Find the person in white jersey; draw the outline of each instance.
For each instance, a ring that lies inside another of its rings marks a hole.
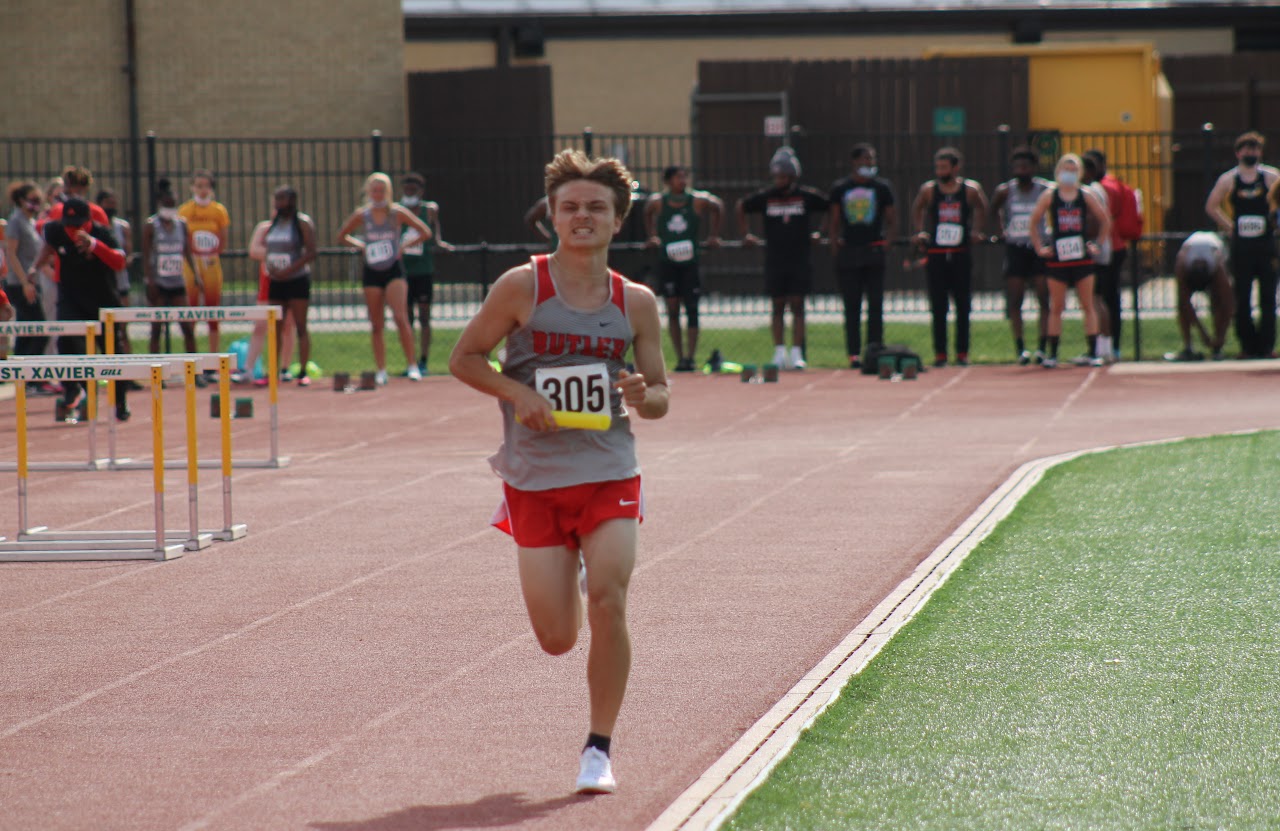
[[[631,203],[632,176],[617,158],[591,158],[577,150],[564,150],[546,166],[545,186],[558,248],[502,275],[461,335],[450,358],[450,371],[461,381],[500,400],[505,442],[489,462],[504,481],[504,500],[492,522],[515,538],[522,591],[532,627],[543,650],[557,656],[573,648],[584,618],[578,563],[585,564],[586,611],[591,630],[587,675],[590,698],[589,734],[579,761],[578,793],[612,793],[616,787],[609,754],[632,660],[626,617],[627,590],[636,557],[638,525],[643,516],[643,499],[630,417],[657,419],[667,414],[669,400],[657,300],[650,290],[608,269],[608,244],[621,228]],[[607,422],[603,430],[567,429],[556,422],[566,412]],[[487,357],[505,339],[506,347],[501,373],[491,368]],[[628,351],[636,371],[625,368]]]
[[[367,201],[349,216],[337,234],[339,244],[355,248],[361,252],[364,262],[362,281],[370,324],[377,383],[384,386],[388,380],[384,335],[386,307],[391,309],[407,365],[406,377],[418,382],[423,378],[415,360],[412,327],[408,315],[408,285],[402,262],[404,249],[433,238],[433,232],[417,215],[393,200],[393,189],[390,177],[383,173],[373,173],[366,180],[364,188]],[[417,233],[403,234],[405,226],[412,227]],[[351,235],[359,227],[363,228],[360,238]]]
[[[1045,264],[1032,245],[1030,233],[1030,216],[1041,194],[1050,187],[1051,183],[1035,174],[1039,164],[1038,152],[1027,146],[1020,146],[1012,152],[1010,161],[1013,178],[997,187],[991,200],[990,213],[999,218],[1000,236],[1006,247],[1004,270],[1006,282],[1006,314],[1014,338],[1018,364],[1025,366],[1033,361],[1042,362],[1046,355],[1049,299]],[[1039,310],[1037,348],[1034,357],[1026,347],[1022,310],[1028,282],[1032,284]]]
[[[187,286],[184,276],[184,264],[196,277],[196,286],[200,285],[195,256],[186,222],[178,213],[178,204],[169,179],[159,179],[156,196],[157,212],[147,220],[143,227],[142,240],[142,259],[147,301],[152,307],[177,307],[190,305]],[[193,322],[183,320],[179,325],[183,338],[185,352],[196,352],[195,327]],[[149,351],[153,353],[160,352],[161,335],[164,324],[152,323],[150,327]],[[195,384],[204,387],[207,383],[203,373],[196,373]]]
[[[1223,350],[1229,324],[1235,311],[1231,280],[1227,270],[1227,249],[1221,237],[1213,232],[1199,231],[1192,234],[1184,241],[1177,254],[1174,267],[1178,300],[1178,325],[1183,344],[1182,352],[1165,354],[1165,360],[1182,362],[1204,360],[1204,355],[1193,348],[1192,327],[1196,328],[1215,361],[1226,358]],[[1210,299],[1215,333],[1210,338],[1199,320],[1191,298],[1198,291],[1205,291]]]

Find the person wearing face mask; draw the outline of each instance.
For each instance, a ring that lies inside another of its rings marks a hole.
[[[41,302],[40,272],[33,268],[43,246],[43,241],[36,227],[43,203],[41,191],[35,183],[27,181],[11,184],[7,193],[13,208],[6,227],[4,242],[8,272],[4,280],[5,291],[15,312],[16,320],[23,322],[41,322],[48,319]],[[26,336],[15,339],[13,353],[19,355],[39,355],[44,353],[49,340],[47,336]],[[46,383],[33,383],[28,384],[28,392],[43,394],[53,394],[61,391]]]
[[[388,380],[384,334],[386,309],[390,306],[407,364],[407,378],[418,382],[423,378],[414,358],[413,335],[407,312],[408,287],[402,262],[404,247],[432,239],[434,233],[417,215],[393,200],[393,189],[390,177],[381,172],[371,174],[366,180],[364,188],[366,201],[349,216],[337,233],[338,244],[354,248],[362,254],[364,261],[362,280],[370,324],[377,383],[384,386]],[[404,235],[405,225],[417,232]],[[361,237],[353,236],[357,228],[362,228]]]
[[[817,236],[812,232],[810,216],[817,215],[825,220],[829,205],[826,196],[811,188],[798,185],[801,169],[800,162],[792,148],[782,145],[769,162],[774,185],[737,201],[735,212],[744,247],[765,246],[765,287],[772,304],[771,331],[775,348],[773,363],[785,369],[803,370],[806,366],[805,349],[805,301],[812,288],[810,247]],[[761,214],[765,233],[763,240],[750,231],[748,214]],[[785,343],[785,313],[789,307],[792,317],[792,346],[788,354]]]
[[[867,303],[867,344],[883,344],[883,307],[885,270],[888,247],[897,230],[897,211],[892,186],[886,179],[878,177],[877,152],[871,144],[859,143],[851,151],[851,175],[834,183],[829,195],[829,211],[830,245],[843,302],[846,351],[850,368],[860,368],[863,346],[861,334],[861,313],[864,295]]]
[[[209,170],[196,170],[191,179],[191,198],[178,208],[179,216],[185,220],[190,236],[195,270],[191,269],[189,263],[184,262],[184,279],[187,287],[189,304],[193,306],[220,306],[223,277],[220,255],[228,243],[229,215],[224,205],[215,199],[216,178]],[[219,323],[210,321],[209,326],[209,351],[219,352],[220,338]],[[208,376],[217,374],[209,371]]]
[[[1101,366],[1105,363],[1098,351],[1098,313],[1094,301],[1095,259],[1102,250],[1097,240],[1109,238],[1111,220],[1107,210],[1097,196],[1081,185],[1082,160],[1076,154],[1067,154],[1060,158],[1055,168],[1055,182],[1038,199],[1030,217],[1030,233],[1033,245],[1048,267],[1050,302],[1048,329],[1049,356],[1041,363],[1046,369],[1057,367],[1063,314],[1068,290],[1074,286],[1082,310],[1090,365]],[[1046,222],[1049,234],[1045,234]]]
[[[268,280],[268,302],[283,307],[284,313],[277,323],[279,343],[284,343],[284,327],[291,322],[296,333],[300,362],[300,370],[297,379],[299,386],[306,387],[311,384],[307,368],[310,357],[310,342],[307,323],[311,285],[310,264],[315,260],[317,245],[314,224],[309,216],[298,210],[298,194],[291,185],[283,185],[274,192],[275,214],[271,220],[258,226],[250,245],[250,256],[263,262]],[[255,366],[262,340],[255,337],[258,347],[249,349],[248,368]]]
[[[127,257],[107,225],[92,221],[89,203],[75,196],[64,201],[60,219],[48,222],[44,230],[44,246],[33,267],[36,271],[57,256],[60,262],[60,290],[58,298],[58,320],[98,320],[100,309],[119,306],[120,300],[116,285],[116,272],[124,266]],[[59,338],[60,354],[82,354],[87,350],[84,336],[63,336]],[[82,382],[64,382],[64,405],[71,411],[77,406],[84,392]],[[117,383],[116,416],[121,422],[129,418],[125,385]],[[103,342],[98,351],[106,350]]]
[[[1230,258],[1235,301],[1235,328],[1244,359],[1272,357],[1276,341],[1276,305],[1277,276],[1274,265],[1276,221],[1268,202],[1268,193],[1280,179],[1280,171],[1260,162],[1265,140],[1261,134],[1250,131],[1239,136],[1234,144],[1238,165],[1220,176],[1207,199],[1205,209],[1224,237],[1230,239]],[[1259,301],[1258,322],[1254,321],[1251,300],[1254,281],[1258,283]]]
[[[1046,355],[1049,300],[1045,265],[1032,246],[1030,231],[1030,217],[1036,203],[1051,183],[1035,174],[1039,164],[1039,155],[1029,146],[1020,146],[1013,151],[1010,161],[1013,178],[997,187],[991,200],[991,214],[997,218],[1000,229],[997,235],[1005,244],[1004,272],[1006,281],[1006,314],[1014,338],[1018,364],[1024,366],[1032,362],[1041,363]],[[1034,290],[1038,308],[1038,344],[1034,356],[1026,347],[1022,311],[1026,290],[1029,282]]]
[[[157,212],[143,225],[142,244],[142,258],[147,300],[152,307],[184,307],[189,305],[189,297],[184,274],[184,267],[198,274],[188,226],[179,213],[170,180],[160,179],[156,196]],[[184,349],[189,353],[196,351],[195,326],[193,322],[184,321],[179,323],[184,343]],[[153,323],[150,327],[150,352],[159,353],[163,324]],[[196,376],[196,385],[204,387],[207,381],[202,373]]]
[[[972,263],[970,243],[981,238],[974,231],[985,227],[988,203],[981,184],[960,175],[963,158],[958,148],[944,147],[934,155],[935,179],[922,185],[913,205],[913,220],[917,229],[916,244],[928,254],[926,263],[936,367],[945,367],[948,361],[947,344],[947,316],[949,303],[954,303],[956,316],[956,364],[968,366],[970,339],[970,317],[972,297]]]
[[[430,317],[434,290],[435,250],[452,251],[453,247],[442,240],[440,229],[439,206],[435,201],[424,200],[425,179],[420,173],[411,172],[402,178],[403,195],[400,203],[432,229],[433,235],[430,239],[418,241],[410,245],[404,245],[403,263],[408,284],[407,311],[411,328],[416,314],[421,328],[420,349],[417,365],[420,374],[426,375],[432,335]],[[410,227],[403,230],[405,237],[416,232]]]

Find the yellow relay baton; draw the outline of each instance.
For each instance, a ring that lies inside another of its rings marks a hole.
[[[559,410],[552,410],[552,417],[558,427],[569,429],[579,429],[599,431],[607,431],[611,425],[611,415],[607,413],[596,414]]]

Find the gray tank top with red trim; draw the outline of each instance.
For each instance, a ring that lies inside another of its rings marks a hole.
[[[537,491],[588,483],[628,479],[639,474],[629,416],[614,386],[635,337],[625,308],[625,278],[610,270],[610,300],[598,309],[584,310],[569,306],[557,292],[546,254],[531,258],[535,277],[534,307],[526,325],[507,336],[503,375],[537,390],[538,369],[603,366],[608,374],[608,408],[613,419],[607,432],[564,428],[552,433],[534,432],[515,421],[513,404],[501,401],[504,443],[489,461],[495,472],[514,489]]]

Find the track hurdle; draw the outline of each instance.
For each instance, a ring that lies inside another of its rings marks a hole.
[[[42,360],[34,358],[0,364],[0,381],[15,381],[18,516],[21,535],[33,530],[28,521],[28,444],[25,382],[44,380],[46,368],[54,367],[68,370],[67,376],[87,383],[92,387],[99,380],[149,380],[151,389],[154,451],[157,462],[153,467],[155,530],[147,535],[151,545],[135,540],[96,539],[92,540],[24,539],[0,542],[0,561],[34,562],[100,560],[166,560],[181,556],[186,545],[170,542],[165,532],[164,509],[163,422],[162,385],[166,369],[163,365],[113,360],[107,356],[101,356],[95,361],[76,364],[54,358]]]
[[[242,538],[247,534],[247,526],[233,522],[232,514],[232,452],[230,407],[227,402],[230,383],[231,355],[222,353],[196,353],[192,354],[125,355],[113,356],[117,362],[164,366],[167,378],[181,373],[184,380],[187,455],[183,460],[160,458],[165,469],[186,468],[188,476],[188,501],[190,521],[190,536],[184,539],[189,551],[205,547],[213,540],[230,541]],[[198,456],[198,409],[195,380],[197,372],[216,369],[223,394],[220,415],[220,460],[201,463]],[[222,469],[222,503],[223,523],[221,528],[203,531],[199,527],[198,492],[198,469],[216,465]],[[109,436],[110,459],[107,468],[113,470],[131,470],[152,468],[156,461],[140,462],[116,459],[114,421]],[[59,538],[102,538],[101,532],[59,532]],[[62,356],[69,363],[82,365],[93,362],[92,356]],[[112,539],[135,539],[146,532],[110,532]],[[49,537],[47,529],[34,529],[20,534],[20,538]]]
[[[99,318],[103,324],[107,354],[115,354],[115,324],[139,322],[155,323],[236,322],[267,321],[266,359],[269,396],[269,456],[265,459],[250,459],[236,460],[235,465],[244,468],[279,468],[288,465],[288,457],[279,456],[279,361],[277,337],[277,323],[282,319],[283,309],[277,306],[218,306],[214,307],[125,307],[101,309]],[[114,407],[114,387],[109,392],[109,404]],[[222,397],[225,402],[228,393],[224,392]]]
[[[23,322],[13,321],[0,323],[0,334],[17,337],[68,335],[85,337],[87,355],[94,355],[96,348],[96,337],[101,330],[101,321],[45,321]],[[103,466],[97,454],[96,418],[97,414],[96,402],[91,395],[87,403],[88,437],[88,458],[86,462],[29,462],[28,469],[40,471],[73,470],[96,470]],[[38,381],[58,381],[55,368],[49,368]],[[0,471],[16,470],[16,462],[0,462]]]

